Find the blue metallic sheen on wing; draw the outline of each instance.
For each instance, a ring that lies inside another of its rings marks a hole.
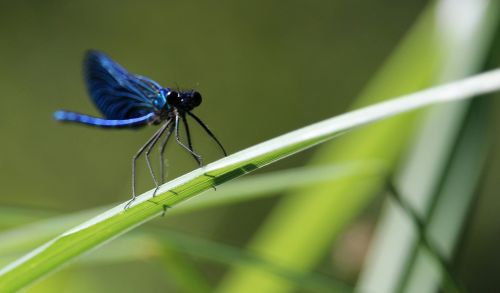
[[[161,86],[155,82],[147,78],[127,72],[127,70],[103,53],[96,51],[89,51],[85,57],[84,66],[84,74],[89,94],[97,107],[107,120],[124,120],[142,117],[151,113],[156,113],[167,103],[164,97],[161,93]]]
[[[59,121],[67,122],[71,122],[93,126],[101,127],[106,128],[124,128],[137,127],[144,126],[154,121],[156,117],[154,113],[149,113],[145,115],[138,117],[126,119],[105,119],[91,116],[74,112],[60,110],[54,113],[54,118]]]

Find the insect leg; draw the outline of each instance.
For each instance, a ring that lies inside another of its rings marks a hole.
[[[185,115],[182,115],[181,117],[183,124],[184,125],[187,138],[188,144],[188,148],[189,148],[191,152],[195,153],[195,152],[192,146],[192,142],[190,132],[188,123],[186,118]],[[193,156],[195,159],[196,161],[196,158],[193,154]]]
[[[187,112],[187,114],[191,116],[207,133],[218,145],[222,151],[225,157],[226,155],[227,157],[227,153],[223,146],[220,142],[208,127],[202,122],[200,118],[197,117],[197,116],[190,112]]]
[[[137,160],[147,147],[151,144],[153,140],[155,140],[157,136],[161,131],[163,129],[161,129],[154,133],[154,135],[150,138],[149,138],[147,142],[143,145],[133,157],[132,160],[132,199],[125,205],[125,209],[129,208],[130,206],[136,198],[136,186],[135,182],[136,174],[135,169],[136,171],[136,162]]]
[[[202,164],[203,165],[201,156],[196,153],[183,143],[182,142],[180,139],[179,132],[179,115],[176,115],[175,120],[175,135],[177,143],[187,150],[190,154],[191,153],[201,168]]]
[[[161,183],[163,183],[165,182],[164,161],[164,157],[165,149],[169,139],[173,133],[174,129],[174,125],[171,125],[170,128],[165,137],[160,148],[160,175]]]
[[[159,188],[158,180],[157,179],[153,169],[152,166],[150,158],[150,153],[153,148],[156,144],[167,128],[170,123],[169,119],[161,128],[157,134],[155,138],[150,144],[147,149],[145,154],[147,166],[155,184],[155,189],[153,193],[153,197],[156,193]]]

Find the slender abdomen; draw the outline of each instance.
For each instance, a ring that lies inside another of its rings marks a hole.
[[[68,111],[61,110],[54,112],[54,119],[58,121],[75,123],[87,125],[96,127],[111,128],[128,128],[139,127],[147,125],[151,123],[155,118],[155,113],[149,113],[146,115],[134,118],[118,120],[106,119],[91,116],[79,113]]]

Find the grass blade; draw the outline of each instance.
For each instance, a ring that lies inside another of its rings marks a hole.
[[[432,207],[438,196],[437,189],[442,179],[449,172],[446,168],[448,161],[455,146],[458,134],[468,106],[465,102],[451,105],[445,105],[437,107],[430,112],[422,129],[421,134],[410,153],[409,159],[397,178],[402,195],[425,220],[430,216]],[[400,292],[405,281],[408,277],[406,275],[413,265],[415,251],[418,241],[412,223],[405,212],[398,206],[388,201],[375,238],[373,248],[359,282],[360,291],[371,290],[386,292]],[[439,3],[443,38],[448,39],[449,47],[462,49],[449,52],[450,63],[457,62],[454,66],[450,65],[448,70],[443,74],[442,79],[449,79],[452,69],[455,75],[464,75],[478,68],[478,56],[485,55],[492,35],[492,31],[496,24],[498,16],[498,5],[493,1],[444,1]],[[449,19],[452,14],[461,15],[462,25],[454,26],[456,19]],[[463,11],[465,2],[469,3],[471,10],[480,14]],[[427,279],[425,283],[429,286],[434,286],[432,280]]]
[[[427,233],[429,238],[433,240],[436,252],[443,256],[449,264],[453,263],[453,257],[475,197],[475,190],[485,165],[489,146],[488,125],[487,113],[490,105],[487,101],[475,101],[470,109],[466,122],[463,126],[460,135],[457,140],[447,166],[446,171],[441,178],[440,186],[435,195],[434,204],[425,212],[428,216],[427,225]],[[442,284],[441,279],[448,273],[439,269],[433,255],[420,246],[413,251],[414,258],[409,267],[404,292],[437,291]],[[444,282],[445,292],[457,292],[450,283]]]

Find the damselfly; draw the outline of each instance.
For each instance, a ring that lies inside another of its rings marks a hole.
[[[59,121],[70,122],[110,129],[136,128],[148,125],[161,125],[151,138],[144,144],[132,158],[132,199],[127,203],[126,208],[136,199],[136,161],[144,152],[147,165],[155,185],[154,195],[164,181],[164,156],[165,148],[169,139],[173,134],[178,144],[190,153],[199,165],[203,165],[202,157],[193,149],[187,118],[188,115],[197,122],[219,146],[226,157],[225,149],[209,128],[191,111],[201,104],[202,98],[199,92],[192,90],[176,90],[162,87],[156,82],[146,77],[131,73],[100,51],[88,51],[84,61],[84,74],[88,92],[94,103],[102,114],[103,118],[95,117],[75,112],[59,110],[54,113],[54,118]],[[157,178],[151,163],[150,154],[153,148],[160,140],[164,136],[160,148],[160,180]],[[179,129],[181,122],[184,126],[187,138],[187,144],[183,143],[180,138]]]

